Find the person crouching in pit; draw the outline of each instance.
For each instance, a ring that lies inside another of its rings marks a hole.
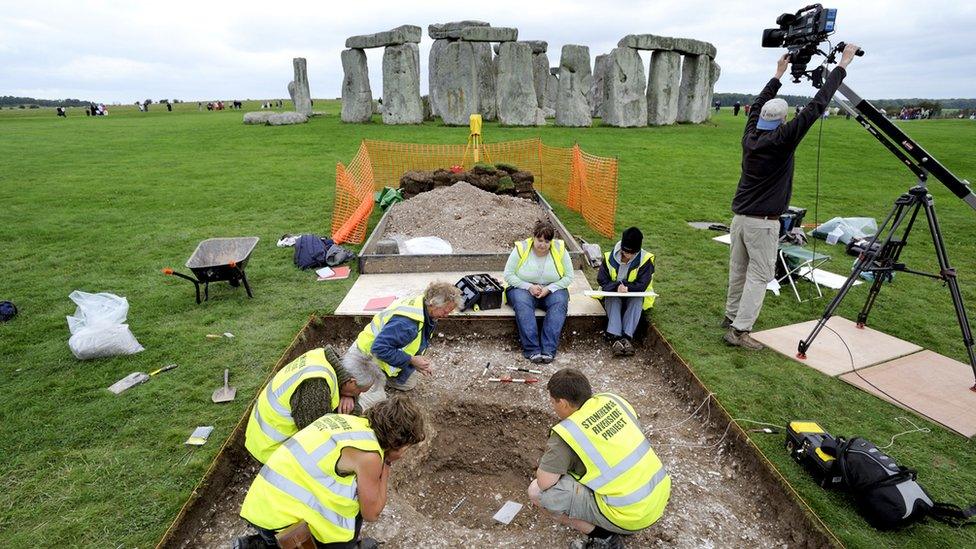
[[[560,421],[553,428],[536,474],[528,489],[528,496],[534,504],[542,506],[560,522],[588,536],[585,540],[578,540],[570,546],[575,549],[623,547],[623,537],[648,528],[662,516],[670,496],[671,479],[644,435],[633,407],[621,397],[611,393],[594,394],[587,378],[577,369],[565,368],[553,374],[547,385],[552,407]]]

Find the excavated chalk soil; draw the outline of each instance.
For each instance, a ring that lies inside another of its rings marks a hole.
[[[787,522],[781,494],[743,471],[743,466],[720,441],[727,425],[708,420],[704,406],[696,417],[684,422],[700,404],[684,401],[657,365],[662,358],[644,348],[634,357],[614,360],[602,340],[580,341],[560,352],[553,364],[538,367],[523,360],[513,339],[479,337],[475,334],[461,338],[438,338],[428,353],[435,367],[434,377],[424,378],[413,394],[429,409],[430,429],[428,440],[414,448],[394,466],[388,504],[378,522],[365,525],[363,533],[384,542],[383,548],[444,547],[566,547],[577,535],[529,504],[525,491],[543,451],[550,426],[556,421],[545,390],[545,382],[556,369],[571,366],[581,369],[590,379],[595,391],[613,391],[633,403],[654,448],[673,478],[672,498],[660,522],[626,541],[629,547],[779,547],[805,545],[809,541],[800,528]],[[258,466],[242,458],[232,485],[211,505],[203,526],[183,547],[227,547],[235,537],[248,530],[236,513]],[[498,523],[490,518],[509,499],[526,505],[509,526]],[[486,378],[504,373],[540,378],[535,385],[490,383]],[[507,365],[543,369],[542,376],[508,371]],[[490,362],[489,375],[482,377],[485,365]]]

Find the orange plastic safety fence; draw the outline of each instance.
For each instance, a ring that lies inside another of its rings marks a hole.
[[[506,163],[535,174],[535,188],[551,202],[558,202],[579,213],[594,230],[608,238],[614,235],[617,198],[617,159],[589,155],[576,146],[569,148],[551,147],[536,139],[483,144],[479,151],[480,163]],[[475,164],[473,148],[462,144],[419,144],[364,140],[357,154],[348,166],[337,164],[335,202],[332,227],[334,241],[362,243],[365,239],[368,219],[371,212],[373,192],[384,187],[398,188],[400,179],[406,171],[430,171],[457,165],[469,170]]]

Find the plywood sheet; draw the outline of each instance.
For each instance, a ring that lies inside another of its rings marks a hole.
[[[373,315],[377,311],[370,311],[365,308],[367,302],[374,298],[393,295],[399,297],[420,293],[430,282],[439,280],[454,283],[471,272],[431,272],[423,273],[361,274],[335,312],[336,315]],[[582,270],[576,270],[573,282],[569,289],[570,296],[568,316],[604,316],[604,310],[596,299],[585,296],[583,292],[592,290]],[[514,311],[506,304],[499,309],[454,313],[457,315],[514,317]],[[488,272],[498,280],[503,280],[502,272]],[[540,316],[545,313],[540,310],[536,314]]]
[[[856,373],[847,373],[839,377],[846,382],[891,403],[914,412],[967,437],[976,436],[976,393],[970,390],[974,383],[973,371],[969,365],[928,350],[919,352],[861,370]]]
[[[806,338],[816,324],[816,320],[776,328],[751,334],[754,338],[770,348],[830,376],[836,376],[852,370],[851,355],[853,355],[855,369],[859,369],[889,361],[922,350],[920,346],[883,333],[868,327],[858,329],[855,323],[845,318],[834,316],[828,321],[827,326],[836,332],[824,328],[807,351],[807,358],[802,360],[796,358],[797,346],[800,340]]]

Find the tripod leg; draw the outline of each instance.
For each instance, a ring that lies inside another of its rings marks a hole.
[[[857,327],[862,329],[865,325],[869,314],[881,289],[884,280],[887,276],[887,272],[879,272],[875,272],[875,278],[870,289],[869,294],[864,305],[859,313],[857,320]]]
[[[963,343],[966,348],[970,364],[976,379],[976,354],[973,349],[974,343],[971,328],[959,288],[955,270],[951,268],[934,207],[934,203],[931,197],[927,195],[924,206],[940,268],[940,273],[949,288],[954,307],[963,338]],[[976,383],[973,384],[972,390],[976,391]]]

